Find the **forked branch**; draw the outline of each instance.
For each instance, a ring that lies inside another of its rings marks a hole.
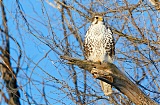
[[[138,88],[138,86],[134,83],[122,72],[113,64],[109,63],[102,63],[102,64],[86,61],[88,60],[82,60],[74,58],[73,58],[66,56],[61,56],[61,58],[68,61],[67,63],[70,64],[76,65],[81,68],[88,71],[93,74],[94,77],[110,84],[120,91],[122,93],[125,95],[133,102],[137,105],[158,105],[157,103],[152,100]],[[110,81],[108,78],[108,77],[112,78]]]

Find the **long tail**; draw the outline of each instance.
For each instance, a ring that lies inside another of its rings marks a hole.
[[[105,82],[101,81],[100,82],[101,88],[106,96],[110,95],[111,93],[112,95],[113,89],[112,91],[112,86],[109,84]],[[112,63],[113,63],[113,58],[111,56],[107,55],[107,62]]]
[[[110,95],[111,93],[112,95],[113,90],[112,92],[112,88],[111,85],[105,82],[101,81],[100,80],[100,84],[103,91],[106,96]]]

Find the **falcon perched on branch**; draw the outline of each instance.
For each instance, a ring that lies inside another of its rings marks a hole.
[[[103,16],[99,15],[95,15],[92,20],[92,23],[87,32],[85,37],[84,48],[85,58],[90,61],[102,63],[104,62],[108,62],[112,63],[113,61],[113,57],[115,53],[114,50],[115,50],[114,43],[114,38],[113,38],[111,30],[104,25]],[[111,85],[104,82],[100,81],[100,84],[102,89],[104,93],[104,94],[108,96],[108,95],[112,94],[112,89]]]

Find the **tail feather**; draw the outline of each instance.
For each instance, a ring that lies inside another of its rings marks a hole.
[[[101,81],[100,82],[101,88],[106,96],[107,96],[113,93],[112,86],[109,84],[105,82]],[[107,54],[106,58],[107,62],[112,63],[113,63],[113,59],[114,61],[113,57],[109,56],[109,54]]]
[[[113,91],[112,90],[112,86],[109,84],[105,82],[101,81],[100,80],[100,84],[103,91],[106,96],[110,95],[110,93],[111,95]]]

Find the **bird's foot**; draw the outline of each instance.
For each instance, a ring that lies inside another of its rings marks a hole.
[[[94,68],[91,70],[91,74],[93,75],[94,78],[100,77],[99,76],[98,72],[96,68]]]
[[[112,83],[113,83],[113,78],[110,74],[110,73],[103,70],[101,70],[97,68],[93,68],[91,71],[91,75],[92,74],[94,78],[103,78]]]

